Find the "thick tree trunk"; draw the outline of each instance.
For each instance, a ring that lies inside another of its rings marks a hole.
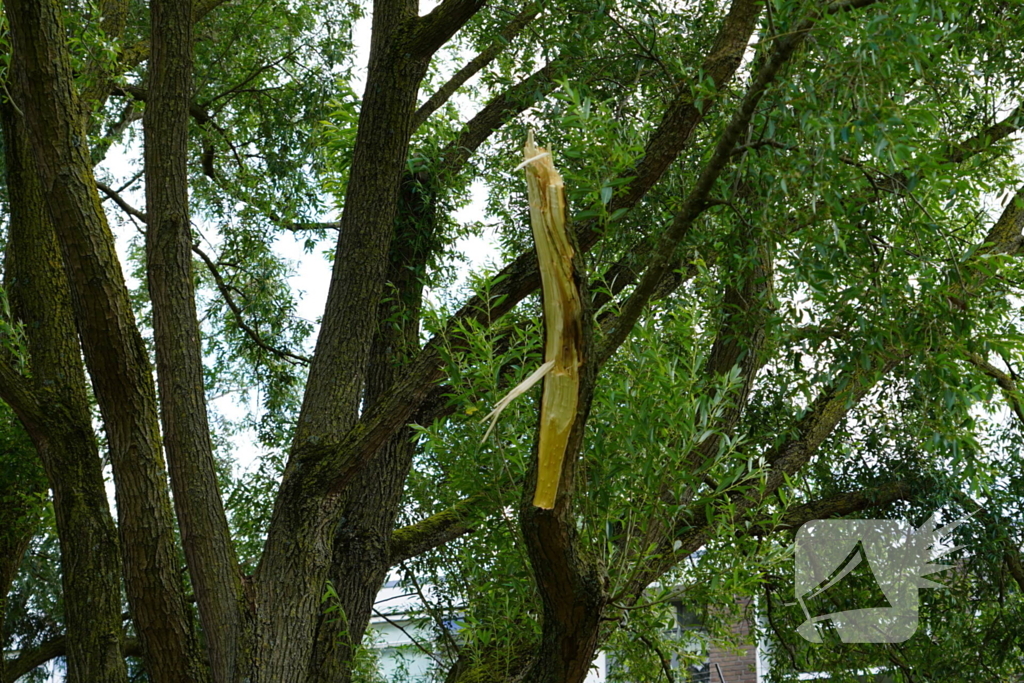
[[[72,296],[72,305],[86,360],[109,439],[113,466],[126,586],[131,610],[146,656],[149,674],[155,683],[192,683],[208,677],[198,659],[196,643],[184,596],[173,532],[173,519],[161,452],[156,397],[146,348],[135,322],[114,241],[98,198],[88,147],[84,116],[76,93],[62,18],[63,5],[55,0],[15,0],[5,3],[14,53],[21,65],[13,75],[14,100],[25,114],[28,136],[49,215],[56,232]]]
[[[153,308],[153,322],[163,434],[178,522],[210,660],[212,679],[218,683],[232,683],[239,674],[239,649],[244,611],[241,576],[218,485],[207,416],[200,330],[196,313],[193,281],[187,163],[189,115],[193,60],[192,3],[186,0],[153,0],[149,95],[144,120],[147,231],[146,242],[148,282]]]
[[[335,494],[325,491],[324,481],[315,475],[314,459],[304,447],[320,445],[339,438],[357,420],[386,272],[402,174],[405,165],[419,84],[425,73],[428,58],[411,58],[408,54],[415,15],[413,6],[403,0],[378,0],[374,7],[373,34],[365,95],[363,100],[328,301],[304,397],[292,454],[282,480],[264,554],[256,574],[258,597],[257,681],[276,682],[305,680],[315,638],[317,617],[329,567],[340,502]]]
[[[5,277],[14,316],[23,322],[28,337],[32,380],[48,420],[46,425],[29,431],[50,480],[60,545],[66,626],[68,680],[76,683],[125,682],[127,674],[120,646],[122,631],[120,579],[121,569],[115,525],[109,511],[96,439],[93,432],[77,334],[73,318],[68,283],[62,267],[56,238],[45,209],[45,201],[28,148],[28,137],[21,117],[8,101],[0,106],[4,134],[6,178],[11,210]]]
[[[352,655],[361,642],[372,614],[373,604],[391,566],[391,540],[400,507],[404,486],[416,448],[413,430],[403,426],[341,495],[340,514],[335,536],[330,578],[338,595],[343,621],[329,624],[321,617],[309,679],[309,683],[347,683],[351,675]],[[379,305],[378,322],[368,364],[365,401],[370,410],[401,373],[401,364],[409,359],[418,348],[423,283],[429,258],[435,250],[436,215],[432,180],[426,172],[405,175],[400,195],[399,214],[390,252],[387,280],[389,296]]]

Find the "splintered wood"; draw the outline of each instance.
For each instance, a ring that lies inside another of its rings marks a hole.
[[[535,145],[531,130],[524,149],[527,186],[532,227],[542,282],[543,308],[546,335],[545,346],[545,362],[554,364],[546,374],[542,398],[538,456],[539,460],[534,505],[548,510],[554,507],[569,436],[576,416],[578,399],[581,334],[581,305],[573,274],[573,251],[566,233],[566,208],[562,178],[555,168],[550,153]]]
[[[504,397],[486,418],[492,421],[484,438],[489,434],[502,410],[513,400],[543,378],[545,382],[542,396],[538,456],[538,471],[534,505],[548,510],[554,507],[570,432],[576,417],[582,347],[581,303],[573,274],[573,250],[566,233],[566,211],[563,181],[553,164],[550,153],[535,145],[531,130],[524,149],[526,159],[518,168],[525,168],[531,221],[542,284],[543,310],[546,334],[545,347],[545,363]]]

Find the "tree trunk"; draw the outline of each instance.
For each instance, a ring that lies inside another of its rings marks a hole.
[[[363,100],[328,301],[308,379],[293,448],[280,489],[264,553],[256,575],[258,595],[258,681],[296,681],[305,679],[316,635],[317,617],[332,553],[340,501],[316,475],[313,456],[304,448],[332,442],[356,423],[386,272],[403,170],[405,165],[419,85],[429,60],[408,56],[411,23],[416,18],[412,6],[403,0],[379,0],[374,5],[373,34],[365,95]]]
[[[24,113],[27,131],[46,206],[58,240],[71,292],[71,301],[87,365],[110,442],[126,585],[131,610],[146,656],[148,672],[155,683],[191,683],[208,678],[199,661],[191,620],[187,609],[174,540],[172,512],[161,451],[156,398],[148,355],[134,318],[111,231],[99,201],[88,148],[84,113],[76,93],[62,18],[62,4],[54,0],[15,0],[5,3],[13,49],[21,66],[13,72],[14,99]]]
[[[193,61],[192,2],[185,0],[154,0],[150,3],[152,22],[149,99],[144,118],[147,235],[146,242],[148,283],[153,307],[153,322],[163,433],[176,514],[209,655],[212,679],[218,683],[231,683],[240,677],[239,648],[245,609],[240,571],[217,481],[206,407],[200,329],[196,312],[193,280],[187,162],[189,115]]]
[[[316,648],[311,664],[310,683],[347,683],[351,675],[352,655],[361,643],[372,614],[373,605],[390,568],[390,542],[400,507],[404,486],[416,448],[413,430],[404,426],[394,435],[356,479],[341,495],[340,514],[335,534],[330,578],[339,597],[342,620],[330,625],[321,617]],[[432,179],[425,171],[406,175],[401,189],[397,224],[390,251],[387,280],[389,296],[379,305],[378,324],[368,363],[365,401],[370,410],[401,373],[401,364],[407,361],[418,348],[423,284],[428,260],[435,250],[436,215]]]
[[[127,674],[120,646],[122,632],[120,578],[121,573],[116,530],[108,506],[97,443],[93,431],[68,285],[38,179],[35,174],[22,118],[8,101],[0,106],[4,134],[6,171],[11,213],[5,268],[13,315],[24,323],[28,338],[32,380],[47,419],[45,424],[29,430],[50,482],[60,544],[66,627],[68,682],[126,682]]]

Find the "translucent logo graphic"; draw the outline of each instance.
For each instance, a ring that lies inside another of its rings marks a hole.
[[[959,548],[943,546],[940,541],[967,518],[937,528],[934,513],[919,529],[906,522],[887,520],[816,520],[806,523],[797,531],[795,551],[795,587],[797,599],[807,619],[796,630],[808,641],[821,644],[824,631],[833,629],[843,643],[895,643],[908,640],[918,629],[919,589],[942,586],[923,577],[951,567],[930,563]]]

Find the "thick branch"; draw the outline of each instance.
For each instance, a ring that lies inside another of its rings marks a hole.
[[[150,90],[136,85],[118,85],[113,88],[111,94],[116,96],[129,98],[144,102],[151,100]],[[196,103],[190,100],[188,107],[188,112],[198,125],[204,125],[212,120],[212,116],[208,110]]]
[[[18,657],[6,663],[4,683],[13,683],[36,668],[58,657],[67,656],[67,644],[65,636],[59,636],[51,640],[46,641],[34,648],[21,652]],[[126,638],[122,645],[122,654],[127,657],[137,657],[142,656],[142,649],[138,640],[134,638]]]
[[[454,34],[486,4],[487,0],[445,0],[428,14],[417,19],[415,31],[409,48],[413,55],[420,58],[428,58],[444,45]]]
[[[621,208],[632,208],[649,191],[688,144],[696,127],[714,103],[706,101],[698,107],[684,85],[664,114],[656,130],[649,140],[643,157],[630,175],[636,176],[623,193],[613,198],[609,208],[611,214]],[[760,3],[755,0],[734,0],[712,47],[704,59],[698,72],[710,77],[718,91],[733,77],[741,62],[760,14]]]
[[[1022,232],[1024,228],[1024,186],[1021,186],[1010,200],[1003,212],[993,225],[986,237],[984,246],[976,252],[980,255],[989,255],[1004,254],[1010,256],[1016,256],[1024,252],[1024,236]]]
[[[193,54],[192,0],[151,0],[150,7],[153,28],[149,79],[151,100],[144,117],[144,150],[147,216],[146,244],[148,289],[151,297],[163,440],[182,542],[209,654],[212,679],[218,683],[235,683],[244,609],[240,572],[218,485],[207,413],[200,331],[195,302],[187,166]]]
[[[542,635],[537,659],[526,679],[540,683],[582,683],[598,644],[601,615],[608,599],[606,575],[590,548],[580,542],[579,523],[574,507],[577,468],[596,381],[597,363],[593,361],[590,303],[584,292],[582,261],[578,249],[565,225],[566,209],[561,178],[543,149],[535,146],[531,135],[524,150],[528,163],[526,170],[531,219],[543,280],[543,310],[546,342],[544,359],[553,364],[544,381],[534,448],[519,508],[519,522],[542,604]]]
[[[492,98],[485,107],[464,125],[458,137],[446,147],[440,156],[444,159],[443,167],[447,173],[457,173],[463,169],[465,165],[479,147],[496,131],[515,116],[528,108],[541,97],[552,91],[556,86],[554,80],[566,70],[566,61],[557,57],[520,82],[511,86]]]
[[[910,494],[910,487],[904,482],[890,482],[874,488],[839,494],[830,498],[817,500],[790,508],[773,529],[796,529],[808,521],[841,517],[873,507],[883,506],[898,500],[907,500]],[[761,526],[760,530],[769,531],[767,527]],[[759,533],[756,529],[751,533]]]
[[[635,283],[640,276],[636,263],[647,256],[654,249],[653,240],[649,239],[611,266],[602,278],[610,291],[606,292],[594,287],[590,288],[595,292],[595,306],[598,310],[614,296]],[[944,159],[954,163],[961,163],[989,149],[991,145],[1017,131],[1022,120],[1021,108],[1019,106],[1015,111],[998,123],[956,145],[951,147]],[[847,200],[847,204],[863,204],[881,199],[882,195],[877,192],[877,184],[872,184],[866,192],[861,188]],[[734,153],[761,146],[780,146],[780,143],[770,140],[764,140],[759,142],[737,147]],[[896,173],[887,182],[898,181],[898,192],[903,193],[907,173]],[[656,290],[655,298],[668,287],[679,284],[663,281]],[[703,257],[709,264],[717,255],[703,252]]]
[[[407,560],[439,547],[475,529],[481,512],[487,510],[491,499],[481,493],[464,499],[448,509],[434,514],[414,524],[395,530],[392,535],[389,564],[393,567]]]
[[[3,671],[5,678],[3,683],[13,683],[36,668],[57,657],[64,656],[66,652],[66,638],[62,635],[47,641],[34,648],[21,652],[17,658],[7,662]]]
[[[87,385],[68,284],[56,236],[46,210],[47,198],[38,179],[24,120],[10,101],[1,104],[7,198],[10,211],[4,257],[4,275],[12,319],[20,320],[26,338],[31,381],[45,421],[40,429],[22,415],[35,447],[31,457],[39,459],[46,471],[60,544],[64,623],[68,653],[66,657],[68,680],[102,683],[125,683],[127,676],[118,641],[122,626],[121,564],[117,545],[117,529],[110,513],[94,431]],[[13,73],[21,72],[16,58],[11,61]],[[7,587],[0,584],[0,603]]]
[[[0,398],[13,409],[29,431],[38,430],[45,422],[45,417],[30,381],[19,373],[15,368],[11,366],[8,358],[2,358],[0,362]]]
[[[124,73],[138,66],[149,58],[150,46],[148,40],[142,40],[128,47],[123,52],[119,67],[119,72]],[[231,0],[197,0],[193,6],[193,23],[198,23],[219,6]]]
[[[410,53],[410,3],[403,0],[375,0],[366,86],[360,112],[328,296],[294,434],[292,452],[282,478],[255,582],[261,613],[255,660],[266,679],[287,679],[296,661],[308,661],[312,653],[322,591],[330,565],[339,498],[323,495],[334,481],[318,481],[319,454],[305,450],[351,430],[357,423],[385,285],[419,87],[429,65],[429,55]],[[381,447],[403,425],[397,425],[376,444]]]
[[[193,7],[193,22],[198,23],[199,22],[215,9],[229,0],[195,0]]]
[[[955,163],[959,163],[974,155],[987,149],[994,143],[1001,140],[1018,131],[1024,124],[1024,105],[1019,105],[1005,118],[973,136],[961,142],[952,145],[948,156],[949,160]]]

